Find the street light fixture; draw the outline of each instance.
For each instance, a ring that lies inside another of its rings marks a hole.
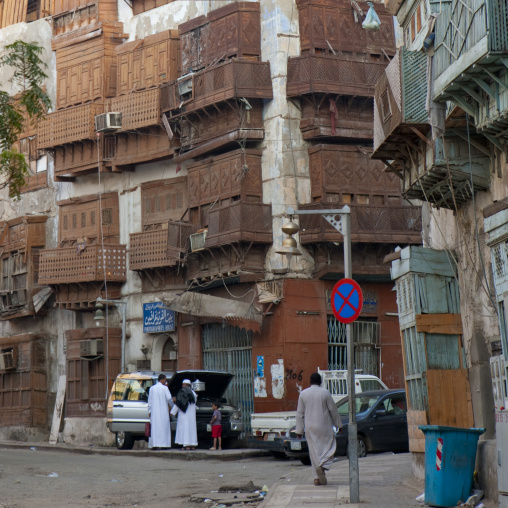
[[[351,247],[350,222],[350,209],[346,204],[342,209],[332,210],[328,209],[318,210],[294,210],[291,206],[287,210],[287,214],[290,218],[290,222],[282,227],[282,231],[289,235],[283,241],[282,247],[275,252],[288,256],[288,267],[292,256],[301,254],[292,235],[299,231],[299,226],[291,221],[293,215],[320,215],[330,223],[343,236],[344,262],[344,278],[352,278]],[[358,443],[355,404],[350,402],[348,406],[349,419],[348,428],[348,434],[350,503],[359,503]],[[350,322],[346,325],[347,349],[347,380],[349,401],[355,401],[354,346],[352,336],[352,326]]]
[[[294,234],[298,233],[299,229],[298,225],[292,221],[292,217],[290,217],[290,222],[283,225],[281,229],[284,233],[288,235],[283,241],[281,247],[275,252],[287,257],[288,261],[288,268],[289,268],[292,257],[302,255],[302,252],[298,249],[296,240],[293,237]]]

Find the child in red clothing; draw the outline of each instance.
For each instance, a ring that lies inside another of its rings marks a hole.
[[[210,450],[217,450],[217,438],[218,440],[218,446],[219,444],[218,450],[221,450],[222,436],[221,438],[222,433],[221,416],[219,409],[219,404],[221,404],[217,401],[212,403],[213,414],[212,418],[210,422],[212,430],[213,446]]]

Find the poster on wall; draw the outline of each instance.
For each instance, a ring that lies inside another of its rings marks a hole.
[[[284,369],[283,360],[279,359],[277,364],[271,365],[272,387],[272,394],[275,399],[282,399],[284,396]]]
[[[143,304],[143,333],[155,333],[175,331],[175,312],[166,308],[162,302],[154,302],[152,303],[147,303]]]
[[[266,386],[266,378],[262,377],[258,377],[256,376],[254,380],[254,396],[257,397],[267,397]]]
[[[257,376],[263,378],[264,378],[264,356],[257,356]]]

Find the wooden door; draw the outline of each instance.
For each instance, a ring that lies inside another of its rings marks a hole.
[[[177,372],[177,354],[175,345],[173,340],[170,336],[165,343],[163,349],[161,363],[161,370],[165,372]]]

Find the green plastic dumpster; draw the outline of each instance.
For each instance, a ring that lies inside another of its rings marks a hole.
[[[473,428],[467,429],[433,425],[419,426],[425,436],[425,503],[430,506],[441,507],[455,507],[459,501],[465,502],[470,495],[472,487],[478,437],[486,431],[482,428]]]

